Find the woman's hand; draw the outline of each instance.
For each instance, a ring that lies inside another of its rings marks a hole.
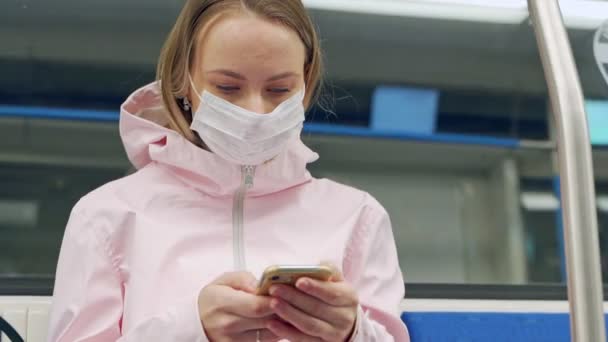
[[[278,337],[287,339],[293,342],[324,341],[348,341],[354,331],[358,307],[358,297],[355,291],[344,280],[341,275],[337,275],[330,281],[325,282],[307,278],[299,279],[296,284],[296,288],[282,285],[273,286],[270,290],[271,298],[270,306],[274,312],[281,320],[272,320],[268,322],[267,328]]]
[[[273,318],[273,311],[270,307],[270,298],[255,295],[256,285],[256,278],[248,272],[234,272],[224,274],[200,291],[198,300],[200,319],[208,339],[213,342],[236,341],[256,341],[259,333],[259,341],[278,341],[277,335],[265,328]]]

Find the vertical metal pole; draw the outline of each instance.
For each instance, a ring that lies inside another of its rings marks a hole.
[[[557,0],[528,0],[528,6],[535,32],[543,65],[555,120],[561,185],[568,282],[568,293],[570,304],[571,336],[573,341],[582,342],[605,342],[606,338],[603,310],[603,301],[594,181],[591,153],[591,148],[582,90],[570,45]]]

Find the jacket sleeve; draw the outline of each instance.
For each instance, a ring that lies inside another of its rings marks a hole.
[[[57,268],[47,341],[52,342],[76,342],[81,341],[96,342],[119,341],[123,342],[140,341],[189,341],[208,342],[199,319],[197,300],[197,293],[185,298],[155,315],[134,324],[128,333],[122,334],[122,322],[124,287],[118,268],[113,260],[108,238],[109,234],[101,225],[104,220],[89,216],[79,203],[72,211],[64,236]]]
[[[385,210],[377,203],[366,211],[362,217],[363,222],[354,233],[348,246],[344,268],[345,277],[358,292],[360,304],[354,335],[351,340],[358,342],[387,341],[406,342],[410,340],[407,329],[400,317],[401,315],[400,304],[404,297],[404,283],[398,260],[396,247],[389,217]]]

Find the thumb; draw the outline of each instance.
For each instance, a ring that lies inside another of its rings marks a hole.
[[[254,275],[249,272],[242,271],[238,272],[231,272],[225,273],[213,282],[216,285],[221,285],[230,287],[236,290],[252,293],[256,292],[257,285],[257,281]]]

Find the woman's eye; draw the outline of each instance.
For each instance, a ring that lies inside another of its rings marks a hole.
[[[240,88],[236,86],[216,85],[217,89],[223,92],[227,92],[228,93],[238,91]]]
[[[287,88],[272,88],[268,89],[269,92],[277,94],[281,94],[288,93],[290,90]]]

